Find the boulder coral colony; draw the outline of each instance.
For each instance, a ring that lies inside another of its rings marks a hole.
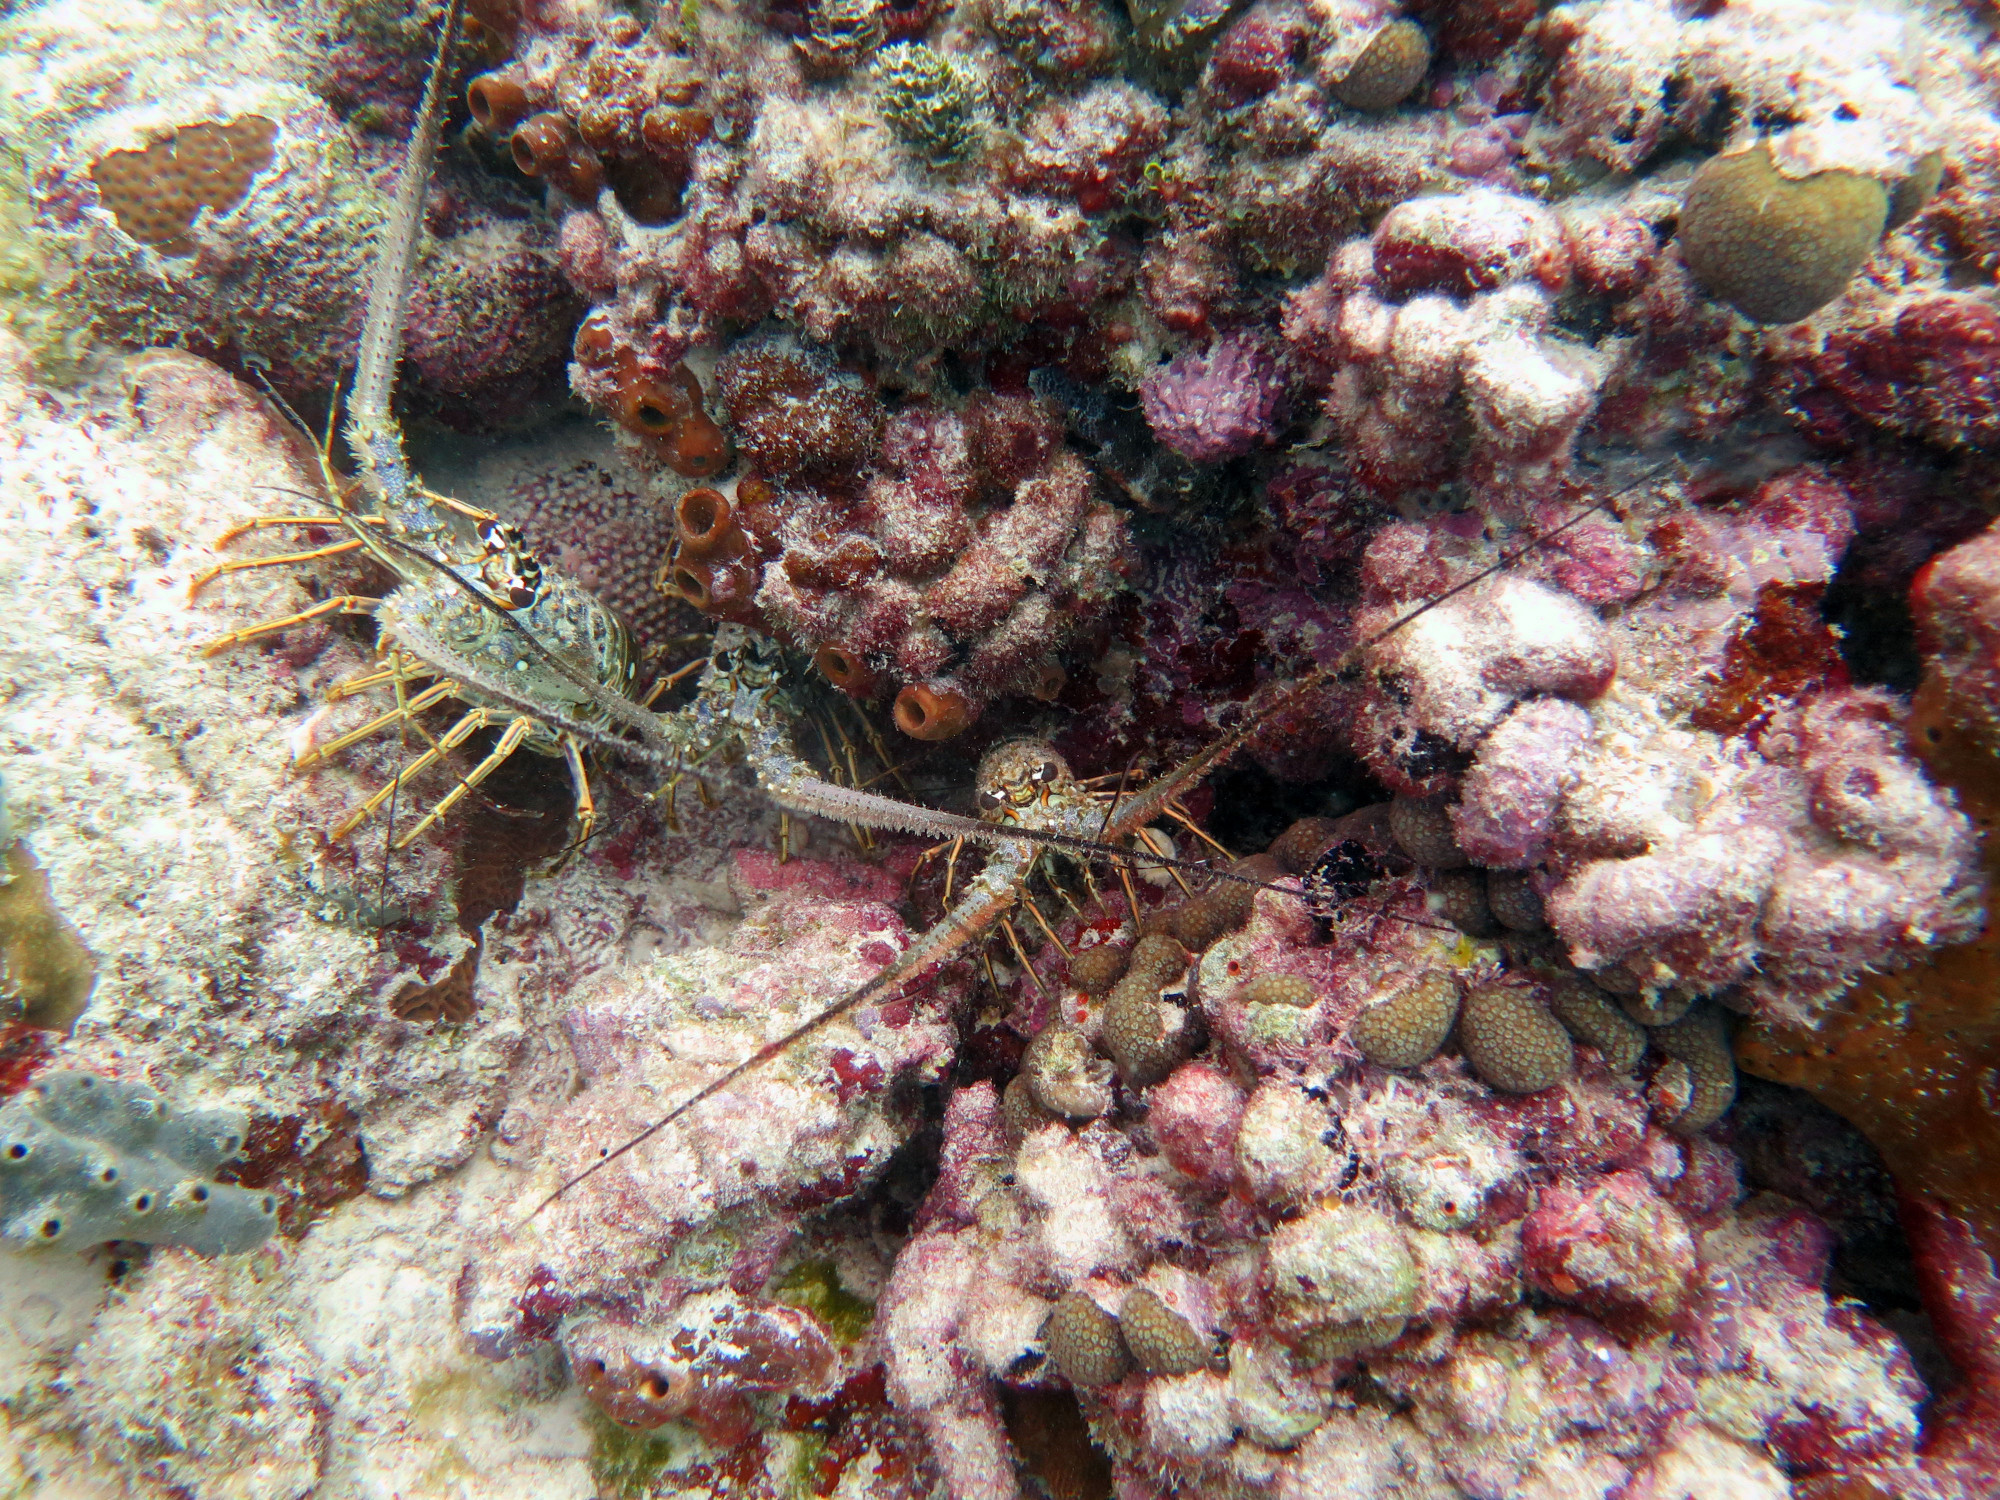
[[[0,1494],[1012,1496],[1972,1498],[2000,1486],[2000,1041],[1981,834],[2000,810],[2000,483],[2000,44],[1985,0],[905,0],[474,0],[407,323],[407,420],[435,463],[626,616],[662,679],[722,620],[775,638],[833,769],[958,806],[985,749],[1043,735],[1078,774],[1137,784],[1261,712],[1247,751],[1189,804],[1258,886],[1069,868],[1011,943],[833,1025],[534,1213],[536,1203],[695,1087],[882,969],[939,912],[945,860],[900,837],[776,826],[722,767],[712,809],[606,767],[596,841],[558,864],[569,813],[559,772],[511,764],[434,837],[388,859],[381,823],[334,847],[322,834],[402,756],[390,741],[298,778],[282,765],[381,711],[325,692],[371,660],[367,629],[318,627],[206,662],[201,641],[380,581],[333,557],[187,591],[225,527],[325,505],[316,455],[259,387],[320,417],[353,356],[368,269],[442,9],[434,0],[46,0],[0,18],[0,452],[5,882],[0,888],[0,1235],[0,1302]],[[1368,640],[1355,668],[1286,687]]]

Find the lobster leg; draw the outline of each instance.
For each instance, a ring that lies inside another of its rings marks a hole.
[[[305,770],[401,721],[409,720],[416,714],[458,691],[458,683],[447,681],[436,684],[369,722],[299,756],[294,765],[295,770]]]
[[[457,721],[448,732],[422,754],[403,768],[327,836],[330,842],[339,842],[397,793],[399,788],[427,768],[441,760],[463,740],[492,721],[493,716],[489,710],[473,709]],[[406,846],[413,834],[398,841],[397,848]],[[432,820],[427,818],[419,827],[418,833]]]
[[[406,848],[443,817],[512,755],[535,727],[535,720],[525,716],[512,719],[491,752],[447,793],[418,824],[396,841],[397,849]],[[439,743],[442,748],[449,749],[467,737],[476,729],[492,722],[494,717],[490,710],[475,709],[459,722]]]
[[[205,657],[213,656],[240,644],[282,632],[295,626],[334,614],[372,615],[382,602],[378,598],[350,595],[343,595],[324,600],[308,609],[280,619],[233,631],[201,647],[200,654]]]
[[[191,580],[189,587],[189,600],[193,599],[208,584],[225,575],[276,566],[303,563],[361,550],[364,543],[357,539],[350,539],[305,551],[252,558],[236,559],[215,565]]]
[[[597,819],[597,813],[579,743],[572,735],[564,734],[561,739],[564,757],[569,769],[575,796],[575,815],[578,827],[572,847],[580,849],[587,844]]]

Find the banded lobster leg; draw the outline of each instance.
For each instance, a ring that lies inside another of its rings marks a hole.
[[[340,595],[321,601],[307,609],[288,616],[232,631],[202,646],[199,653],[206,658],[248,642],[270,636],[333,614],[373,615],[383,602],[374,596]]]

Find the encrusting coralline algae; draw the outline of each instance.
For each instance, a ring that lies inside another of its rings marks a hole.
[[[665,715],[683,711],[717,623],[776,640],[799,743],[833,784],[975,813],[975,767],[997,745],[1044,756],[1024,806],[1092,776],[1103,821],[1184,758],[1235,740],[1132,863],[1050,856],[1027,906],[921,983],[891,983],[616,1157],[690,1093],[904,960],[975,887],[979,848],[778,816],[721,755],[683,780],[596,747],[597,829],[579,850],[562,765],[517,755],[434,831],[392,853],[388,815],[326,837],[453,721],[416,714],[297,775],[286,769],[419,689],[329,690],[377,669],[373,624],[329,616],[207,659],[219,636],[394,585],[351,551],[312,438],[344,378],[443,4],[49,0],[0,19],[0,263],[42,273],[0,283],[0,776],[0,1229],[0,1313],[0,1492],[254,1497],[704,1495],[1252,1497],[1973,1500],[2000,1466],[2000,1126],[1981,1082],[1999,1060],[1986,935],[2000,603],[1992,540],[2000,141],[1992,8],[1974,0],[1182,0],[770,0],[629,9],[592,0],[471,0],[404,327],[403,425],[433,487],[521,526],[523,547],[630,618]],[[398,837],[451,787],[442,767],[398,787]],[[305,515],[323,523],[211,545],[245,521]],[[189,588],[220,561],[307,556]]]

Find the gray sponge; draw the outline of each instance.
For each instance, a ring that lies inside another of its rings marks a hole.
[[[18,1246],[59,1246],[77,1250],[112,1239],[175,1245],[206,1255],[244,1252],[262,1244],[276,1224],[277,1198],[272,1194],[208,1181],[217,1166],[237,1155],[245,1142],[245,1117],[229,1109],[176,1110],[149,1087],[73,1072],[43,1074],[33,1088],[0,1108],[0,1240]]]

